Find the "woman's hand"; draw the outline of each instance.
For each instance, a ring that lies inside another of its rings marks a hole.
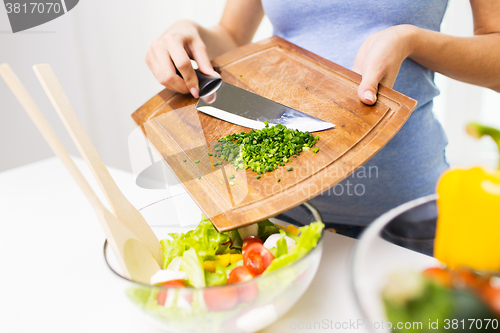
[[[382,84],[392,89],[402,63],[412,52],[412,38],[416,32],[416,27],[409,25],[400,25],[391,27],[371,35],[363,44],[358,51],[354,63],[353,70],[362,75],[362,81],[358,89],[358,95],[362,102],[366,104],[371,105],[375,103],[377,99],[378,85]]]
[[[191,93],[195,98],[199,98],[199,91],[198,80],[190,60],[192,59],[196,61],[201,72],[211,76],[220,76],[214,70],[211,64],[206,48],[205,44],[200,36],[197,23],[187,20],[183,20],[177,22],[167,29],[165,33],[159,38],[153,42],[146,55],[146,62],[158,81],[168,89],[184,94]],[[182,75],[182,77],[176,74],[176,67]]]

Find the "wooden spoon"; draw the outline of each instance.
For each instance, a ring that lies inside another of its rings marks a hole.
[[[76,145],[98,182],[108,201],[115,216],[141,240],[146,245],[157,261],[160,266],[162,265],[162,251],[161,244],[140,212],[127,200],[114,181],[108,171],[80,121],[79,120],[50,65],[46,64],[32,66],[41,84]]]
[[[51,147],[55,154],[59,157],[94,209],[111,247],[123,272],[124,276],[132,280],[147,284],[150,284],[150,277],[161,268],[144,243],[121,222],[106,209],[79,170],[55,133],[52,129],[23,85],[12,70],[9,65],[3,63],[0,67],[0,74],[3,78]]]

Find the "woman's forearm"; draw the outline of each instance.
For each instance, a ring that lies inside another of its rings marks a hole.
[[[198,31],[206,46],[208,55],[212,59],[219,55],[236,48],[245,44],[250,43],[264,16],[264,12],[262,7],[261,0],[227,0],[225,8],[219,24],[209,29],[198,26]]]
[[[414,27],[411,44],[413,45],[409,58],[410,58],[423,66],[457,80],[489,88],[500,93],[500,33],[496,32],[478,35],[471,37],[458,37],[428,30]]]
[[[238,47],[238,45],[231,36],[224,28],[218,25],[208,29],[200,26],[198,28],[199,33],[201,37],[205,44],[207,53],[209,58],[212,59],[224,53],[232,50]]]

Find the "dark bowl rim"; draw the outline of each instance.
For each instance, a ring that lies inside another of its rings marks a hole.
[[[266,277],[275,275],[277,272],[281,272],[285,268],[291,266],[288,264],[274,271],[264,275],[262,274],[247,281],[233,284],[229,284],[217,286],[210,286],[198,288],[193,287],[181,288],[183,290],[187,289],[192,292],[205,290],[208,289],[212,290],[230,287],[236,288],[260,281]],[[180,288],[151,285],[131,280],[125,277],[113,269],[109,263],[106,254],[108,243],[106,238],[103,248],[103,254],[107,267],[120,278],[126,281],[142,287],[153,288],[160,290],[169,290],[173,289],[178,290]],[[292,263],[294,265],[302,261],[305,259],[314,251],[323,246],[323,240],[325,232],[325,228],[323,228],[321,235],[315,247],[311,249],[308,253],[301,258]],[[315,221],[323,223],[322,217],[318,210],[309,202],[306,202],[301,205],[306,206],[315,218]],[[139,211],[166,200],[171,199],[168,197],[147,205],[139,209]],[[161,226],[153,226],[152,227],[158,228]],[[292,223],[284,222],[290,224]]]

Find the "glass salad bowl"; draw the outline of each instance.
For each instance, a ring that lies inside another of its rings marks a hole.
[[[429,267],[440,265],[436,258],[421,253],[432,254],[432,246],[435,233],[435,224],[437,216],[436,196],[433,195],[411,201],[393,209],[376,219],[363,233],[352,251],[350,259],[350,278],[357,304],[360,310],[372,331],[377,332],[390,332],[386,325],[381,325],[388,322],[381,294],[388,280],[393,273],[401,271],[421,271]],[[405,242],[405,236],[400,234],[414,235],[414,241]],[[385,256],[387,252],[392,252],[392,256]],[[420,231],[420,237],[414,234]],[[391,232],[391,230],[402,231],[402,232]],[[405,249],[395,249],[399,246]]]
[[[481,331],[494,331],[500,327],[500,318],[492,311],[491,302],[485,301],[482,290],[496,293],[496,300],[500,302],[500,279],[497,273],[474,271],[463,267],[453,270],[446,269],[433,255],[434,240],[436,231],[437,213],[436,195],[430,195],[406,203],[387,212],[372,223],[364,232],[351,252],[350,263],[350,279],[358,306],[368,329],[373,332],[425,332],[472,331],[482,325]],[[486,280],[486,284],[481,286],[487,289],[474,289]],[[467,331],[472,323],[472,329]]]
[[[104,255],[106,262],[132,303],[147,318],[158,326],[170,332],[232,332],[255,332],[271,324],[291,308],[306,290],[315,276],[321,258],[324,231],[315,247],[303,257],[269,273],[260,275],[246,282],[201,288],[181,288],[146,285],[131,281],[121,275],[119,266],[110,247],[104,244]],[[167,238],[169,233],[185,232],[196,228],[200,222],[201,213],[197,207],[191,204],[188,195],[161,200],[139,210],[160,240]],[[299,226],[308,224],[315,221],[322,222],[320,215],[312,205],[306,203],[301,206],[307,213],[307,220],[296,221]],[[289,223],[274,219],[269,221],[286,227]]]

